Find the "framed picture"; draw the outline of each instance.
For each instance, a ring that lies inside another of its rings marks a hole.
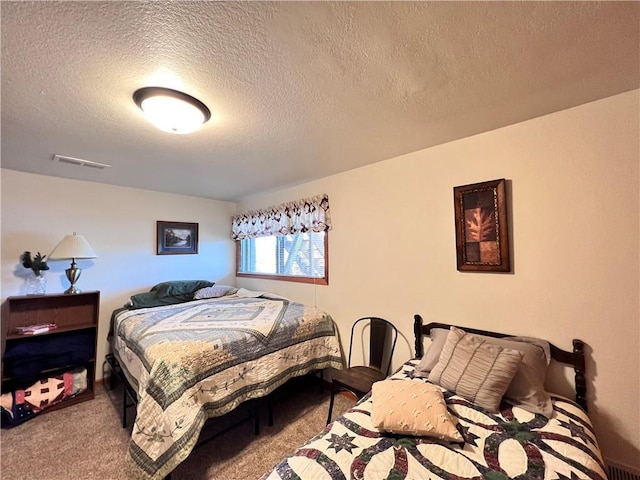
[[[454,187],[454,197],[457,261],[457,270],[462,271],[480,271],[511,272],[508,232],[507,214],[504,178],[480,183]]]
[[[157,221],[157,255],[194,254],[198,254],[198,223],[175,222]]]

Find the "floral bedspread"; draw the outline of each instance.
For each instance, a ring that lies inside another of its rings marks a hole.
[[[464,439],[464,444],[448,443],[425,437],[400,436],[378,432],[371,424],[371,397],[367,395],[351,409],[332,423],[322,432],[283,460],[260,480],[355,479],[375,480],[384,479],[408,479],[415,480],[438,479],[452,480],[475,479],[528,479],[561,480],[583,479],[606,480],[605,468],[592,426],[585,412],[571,400],[553,396],[554,416],[549,419],[503,403],[499,414],[492,414],[449,392],[445,392],[447,408],[458,420],[458,428]],[[415,361],[409,361],[394,377],[425,381],[413,376]]]
[[[278,297],[243,298],[232,296],[194,301],[175,305],[118,312],[113,318],[113,352],[138,395],[138,406],[127,460],[131,478],[162,479],[188,456],[195,445],[203,425],[208,418],[223,415],[247,400],[264,396],[293,377],[329,367],[342,368],[342,360],[334,322],[328,313]]]

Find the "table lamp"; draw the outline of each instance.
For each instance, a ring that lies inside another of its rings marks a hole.
[[[81,274],[82,270],[77,267],[75,259],[86,259],[97,258],[97,256],[83,235],[77,235],[74,231],[73,235],[66,235],[53,250],[49,256],[49,260],[72,259],[71,267],[65,270],[66,276],[70,283],[70,287],[63,293],[68,294],[76,294],[81,292],[75,285]]]

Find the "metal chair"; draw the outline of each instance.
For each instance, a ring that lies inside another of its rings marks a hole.
[[[373,383],[382,380],[388,376],[398,334],[396,327],[390,321],[377,317],[363,317],[354,322],[351,332],[348,361],[347,368],[340,370],[331,369],[332,380],[330,401],[327,424],[331,422],[335,394],[341,391],[350,391],[360,399],[371,390]],[[355,328],[365,322],[370,322],[369,357],[369,366],[351,366],[351,360]],[[383,362],[385,350],[388,354],[388,360],[383,367]]]

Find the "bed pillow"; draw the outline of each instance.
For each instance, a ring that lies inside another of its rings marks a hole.
[[[455,423],[447,410],[442,391],[434,385],[430,385],[423,381],[401,380],[386,379],[373,384],[372,391],[372,423],[376,429],[397,434],[407,434],[415,436],[428,436],[451,442],[460,442],[464,441],[457,429]]]
[[[230,286],[224,285],[214,285],[209,287],[201,288],[195,292],[193,298],[194,300],[212,298],[217,298],[228,295],[236,293],[238,290],[238,288]]]
[[[131,296],[127,306],[133,309],[146,308],[177,304],[193,300],[195,292],[200,289],[214,285],[214,283],[206,280],[183,280],[181,281],[169,281],[160,283],[152,287],[150,291],[137,294]]]
[[[526,337],[509,337],[509,339],[486,338],[488,342],[501,347],[519,351],[524,355],[518,370],[508,387],[504,396],[510,403],[533,413],[539,413],[551,419],[553,412],[553,405],[549,394],[544,387],[547,369],[550,359],[550,347],[548,342],[538,339]]]
[[[192,294],[177,296],[170,296],[160,297],[154,292],[143,292],[145,293],[136,294],[131,296],[128,306],[132,309],[149,308],[153,307],[170,305],[182,303],[193,300]]]
[[[428,377],[429,372],[434,368],[438,361],[443,347],[449,333],[449,329],[443,328],[433,328],[430,332],[431,343],[416,368],[416,375],[422,377]]]
[[[498,338],[481,335],[475,335],[489,343],[514,350],[522,351],[523,359],[518,371],[506,391],[504,397],[512,404],[533,413],[538,413],[550,418],[553,414],[553,407],[550,395],[544,388],[547,369],[551,359],[549,342],[538,338],[520,336],[504,338]],[[427,377],[429,373],[437,363],[449,332],[448,329],[435,328],[430,331],[431,344],[416,368],[416,376]]]
[[[151,288],[150,292],[155,292],[158,298],[171,297],[189,297],[189,299],[193,299],[193,294],[198,290],[202,288],[213,286],[214,282],[203,280],[180,280],[178,281],[169,281],[160,283]]]
[[[483,408],[492,412],[498,412],[501,400],[511,381],[517,372],[523,356],[522,352],[505,348],[489,343],[485,340],[455,327],[451,328],[438,362],[429,375],[429,381],[451,391]]]
[[[239,297],[248,298],[257,298],[262,296],[266,293],[263,291],[254,291],[243,288],[239,288],[237,292],[236,293]]]
[[[131,296],[129,301],[127,305],[134,309],[151,307],[160,305],[159,300],[155,292],[145,292],[143,293],[135,294]]]

